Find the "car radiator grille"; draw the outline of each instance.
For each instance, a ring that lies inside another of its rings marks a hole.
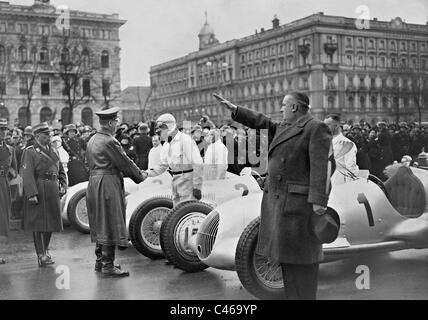
[[[196,240],[198,253],[200,258],[206,258],[210,255],[215,242],[218,230],[219,222],[219,214],[216,212],[206,218],[199,230],[198,235]]]

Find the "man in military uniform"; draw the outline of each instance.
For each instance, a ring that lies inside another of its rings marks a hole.
[[[9,229],[9,220],[11,213],[11,203],[10,192],[9,179],[16,177],[16,161],[13,148],[9,146],[5,143],[5,139],[7,128],[7,119],[0,119],[0,237],[7,237]],[[0,257],[0,264],[6,263],[5,259]]]
[[[119,108],[115,107],[95,113],[99,116],[101,129],[89,140],[86,153],[90,173],[86,199],[91,236],[91,240],[96,243],[95,253],[96,257],[95,271],[100,272],[105,276],[120,277],[129,276],[129,272],[121,270],[119,266],[114,265],[116,245],[119,249],[128,247],[128,238],[125,221],[126,214],[125,209],[125,197],[123,179],[123,175],[130,177],[136,183],[141,183],[145,178],[142,173],[132,160],[126,155],[118,140],[114,139],[114,135],[118,121],[117,115]]]
[[[63,230],[60,206],[60,197],[66,193],[67,186],[65,173],[56,150],[50,147],[50,132],[48,124],[45,122],[34,126],[33,131],[35,138],[34,145],[27,147],[24,151],[22,161],[22,174],[24,190],[24,203],[23,226],[24,230],[33,232],[33,237],[39,266],[43,267],[54,263],[49,253],[49,245],[51,238],[52,232],[59,232]]]
[[[64,133],[65,137],[63,140],[63,148],[69,153],[68,175],[69,187],[74,185],[88,180],[88,175],[85,166],[85,161],[84,157],[86,148],[86,144],[81,138],[77,136],[78,132],[76,125],[70,124],[65,127]]]

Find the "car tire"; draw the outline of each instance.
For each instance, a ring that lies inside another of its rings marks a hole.
[[[73,195],[69,202],[67,209],[67,215],[70,225],[80,232],[84,234],[89,234],[90,232],[89,222],[87,213],[86,202],[86,189],[82,189],[84,190],[80,190]],[[87,219],[82,220],[85,216]]]
[[[199,272],[209,267],[200,261],[197,255],[183,245],[183,238],[189,235],[188,231],[185,231],[189,223],[193,224],[196,218],[199,221],[207,216],[214,208],[210,205],[197,200],[191,200],[179,204],[169,213],[164,222],[161,229],[161,242],[166,257],[171,264],[178,268],[187,272]],[[199,229],[193,228],[191,233],[194,234]]]
[[[172,199],[165,197],[154,197],[145,201],[136,209],[129,222],[129,236],[132,243],[139,253],[151,259],[160,259],[165,257],[159,243],[160,239],[160,228],[164,221],[164,219],[173,207],[173,203]]]
[[[279,264],[271,264],[266,258],[256,255],[255,251],[258,237],[260,221],[260,216],[251,222],[244,230],[240,237],[236,250],[235,257],[236,270],[239,278],[244,288],[257,298],[265,300],[279,300],[284,299],[284,288],[282,278],[282,272]],[[261,264],[257,266],[266,265],[267,272],[272,271],[274,272],[269,274],[275,276],[276,281],[269,281],[256,269],[256,261]]]

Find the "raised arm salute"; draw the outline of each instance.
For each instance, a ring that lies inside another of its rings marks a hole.
[[[258,254],[268,257],[273,261],[281,264],[285,282],[285,293],[287,299],[316,299],[317,277],[319,262],[322,258],[322,244],[313,234],[308,226],[315,215],[323,215],[326,211],[330,188],[330,180],[332,164],[332,152],[331,147],[332,135],[326,124],[313,118],[309,112],[309,98],[303,93],[293,92],[284,97],[282,104],[283,121],[279,123],[273,122],[266,116],[243,107],[237,106],[218,95],[214,95],[223,106],[232,112],[232,119],[254,129],[267,129],[269,142],[268,159],[268,175],[265,185],[261,210],[261,220],[257,248]]]

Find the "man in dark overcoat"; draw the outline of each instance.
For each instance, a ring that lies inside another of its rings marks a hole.
[[[67,185],[66,175],[56,150],[50,147],[50,130],[48,124],[45,122],[34,126],[33,131],[35,138],[34,144],[26,148],[23,152],[21,174],[22,172],[24,195],[23,230],[33,232],[33,238],[38,259],[39,266],[43,267],[54,263],[49,253],[49,248],[52,232],[61,232],[63,228],[60,206],[60,197],[66,193]]]
[[[123,175],[128,176],[136,183],[140,183],[146,178],[132,160],[125,153],[118,140],[114,138],[114,135],[118,121],[117,115],[119,108],[115,107],[95,113],[99,116],[101,129],[89,140],[86,153],[90,174],[86,199],[91,236],[91,240],[96,243],[95,253],[97,258],[95,266],[95,270],[106,276],[119,277],[129,276],[129,272],[121,270],[120,267],[114,265],[116,246],[125,249],[128,245],[128,238],[125,221],[126,216],[125,207],[125,197],[123,179]]]
[[[88,175],[87,171],[85,167],[85,156],[86,144],[84,140],[78,136],[78,130],[75,124],[70,124],[65,126],[64,130],[63,147],[69,155],[68,172],[67,171],[68,179],[68,184],[70,187],[77,184],[88,180]]]
[[[279,124],[273,122],[264,115],[245,108],[236,106],[225,100],[219,101],[232,112],[232,119],[254,129],[267,129],[270,144],[268,152],[268,174],[264,189],[261,211],[261,220],[256,252],[261,255],[267,257],[272,261],[281,264],[284,280],[286,299],[316,299],[318,267],[323,257],[322,244],[313,236],[308,227],[311,216],[315,214],[321,215],[325,213],[330,191],[330,179],[334,160],[332,156],[332,135],[327,125],[320,121],[315,119],[308,113],[309,105],[309,99],[304,93],[292,92],[284,97],[282,104],[283,121]]]
[[[7,237],[9,230],[9,221],[11,213],[11,198],[9,180],[12,178],[16,177],[17,171],[17,167],[14,149],[5,143],[5,139],[7,128],[7,119],[0,119],[0,237]],[[0,257],[0,264],[6,263],[5,259]]]

